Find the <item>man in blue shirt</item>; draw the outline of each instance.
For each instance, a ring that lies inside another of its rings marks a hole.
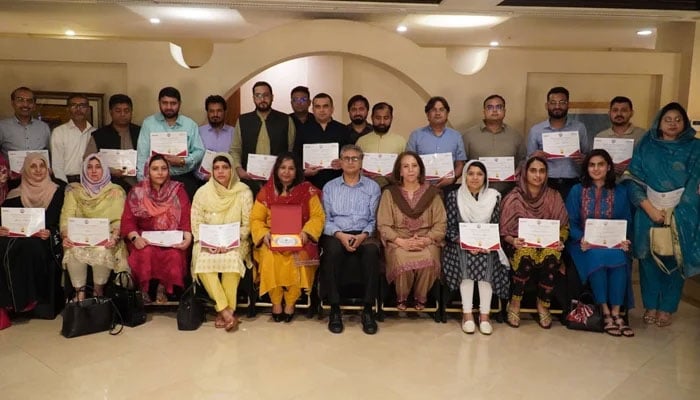
[[[362,166],[363,152],[358,146],[350,144],[341,147],[340,158],[342,175],[328,182],[323,189],[323,203],[326,214],[326,219],[323,234],[319,242],[323,250],[320,267],[321,295],[326,295],[331,306],[328,329],[333,333],[341,333],[343,329],[339,291],[341,286],[348,283],[359,283],[364,286],[363,309],[361,316],[363,331],[367,334],[377,333],[377,326],[372,309],[376,302],[379,274],[379,243],[375,235],[376,215],[380,194],[379,185],[372,180],[362,175]]]
[[[591,147],[585,126],[580,122],[568,118],[569,98],[569,91],[563,87],[553,87],[548,93],[545,105],[548,112],[548,119],[533,126],[530,130],[527,142],[527,152],[529,156],[536,155],[547,159],[547,154],[543,152],[542,133],[570,131],[577,131],[579,136],[579,152],[570,157],[548,159],[548,185],[558,191],[565,200],[570,189],[579,181],[580,173],[580,165],[585,157],[586,153],[590,151]]]
[[[446,126],[447,125],[450,108],[446,99],[440,96],[430,97],[427,103],[424,110],[429,123],[428,125],[413,131],[410,136],[405,150],[413,151],[421,155],[440,153],[452,153],[452,157],[454,166],[454,177],[443,177],[434,184],[444,190],[449,190],[455,183],[460,181],[463,167],[467,158],[461,134],[457,131]]]
[[[182,182],[191,200],[199,186],[199,182],[192,172],[200,165],[205,152],[197,125],[192,119],[179,114],[181,99],[180,93],[175,87],[164,87],[159,93],[158,97],[160,112],[147,117],[144,121],[140,132],[137,147],[137,179],[140,181],[144,179],[144,165],[151,155],[151,133],[158,132],[186,132],[187,138],[187,156],[164,155],[170,165],[170,174],[172,179]]]
[[[227,153],[231,145],[234,132],[234,128],[225,123],[227,104],[225,99],[219,95],[210,95],[205,100],[205,110],[207,114],[208,123],[199,127],[199,133],[205,150],[210,150],[216,152],[222,152]],[[195,174],[200,180],[205,181],[209,180],[210,174],[203,172],[199,167],[195,170]]]

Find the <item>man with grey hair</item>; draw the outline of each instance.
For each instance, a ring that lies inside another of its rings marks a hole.
[[[362,165],[363,153],[360,147],[350,144],[342,147],[340,154],[342,175],[328,182],[323,189],[323,203],[326,214],[325,227],[319,243],[323,249],[320,267],[321,295],[328,298],[331,308],[328,328],[333,333],[340,333],[344,330],[340,308],[340,288],[351,283],[358,283],[364,286],[363,302],[364,306],[361,316],[363,333],[374,334],[378,329],[372,309],[376,301],[379,275],[379,242],[375,236],[376,214],[380,196],[380,189],[377,183],[362,175]]]

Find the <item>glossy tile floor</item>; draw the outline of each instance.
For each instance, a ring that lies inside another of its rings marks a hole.
[[[177,332],[174,313],[153,313],[146,324],[136,328],[127,328],[116,338],[103,333],[68,340],[60,336],[61,317],[53,321],[34,320],[21,322],[0,333],[0,399],[428,399],[636,399],[700,399],[700,309],[683,302],[672,326],[665,328],[642,325],[639,309],[631,312],[636,338],[615,338],[602,334],[569,331],[556,322],[550,331],[541,330],[533,320],[524,319],[520,330],[496,323],[491,337],[461,333],[457,319],[439,325],[426,315],[389,316],[375,337],[362,334],[358,315],[344,315],[345,333],[335,336],[326,330],[327,321],[297,316],[291,324],[275,324],[266,312],[243,322],[238,331],[229,334],[214,327],[211,320],[194,332]]]

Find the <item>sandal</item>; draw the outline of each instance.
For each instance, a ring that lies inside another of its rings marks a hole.
[[[406,301],[398,301],[396,306],[397,310],[401,311],[405,311],[407,308],[407,306]]]
[[[157,289],[156,298],[156,303],[159,304],[164,304],[168,302],[168,300],[167,295],[165,291],[165,287],[161,285],[159,285]]]
[[[425,309],[425,303],[419,301],[415,301],[414,307],[417,311],[421,311]]]
[[[141,292],[142,296],[142,299],[144,304],[152,304],[153,302],[153,301],[150,297],[147,291],[143,291]]]
[[[225,322],[225,330],[228,332],[232,331],[236,329],[239,323],[239,322],[238,318],[234,315],[232,310],[228,309],[227,309],[222,312],[222,317],[224,318]]]
[[[552,315],[549,310],[545,310],[547,311],[541,312],[538,311],[539,320],[538,318],[538,323],[542,329],[550,329],[552,325]]]
[[[622,334],[621,330],[614,317],[609,314],[604,314],[604,324],[603,331],[608,334],[615,337],[620,337]]]
[[[215,328],[223,328],[227,325],[226,324],[224,317],[220,314],[222,313],[217,313],[217,315],[215,321]]]
[[[507,308],[507,316],[506,323],[510,326],[514,328],[519,328],[520,325],[520,321],[519,310],[517,312],[512,310],[510,306],[510,304]]]
[[[666,327],[671,325],[672,323],[671,314],[666,312],[658,312],[656,319],[656,326],[661,327]]]
[[[619,331],[620,335],[626,337],[634,337],[634,331],[626,324],[624,319],[619,315],[613,315],[612,318],[617,326]]]
[[[644,323],[652,325],[657,323],[657,311],[655,310],[645,310],[645,311],[643,315],[643,319]]]

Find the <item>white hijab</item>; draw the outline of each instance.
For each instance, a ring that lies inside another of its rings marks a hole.
[[[467,186],[467,172],[470,166],[479,160],[471,160],[464,166],[462,174],[462,183],[457,192],[457,203],[462,221],[473,223],[490,223],[493,212],[496,205],[500,200],[500,194],[497,190],[489,188],[488,171],[485,171],[484,178],[484,184],[478,194],[478,200],[472,195]],[[507,266],[511,266],[503,249],[497,250],[501,264]]]

